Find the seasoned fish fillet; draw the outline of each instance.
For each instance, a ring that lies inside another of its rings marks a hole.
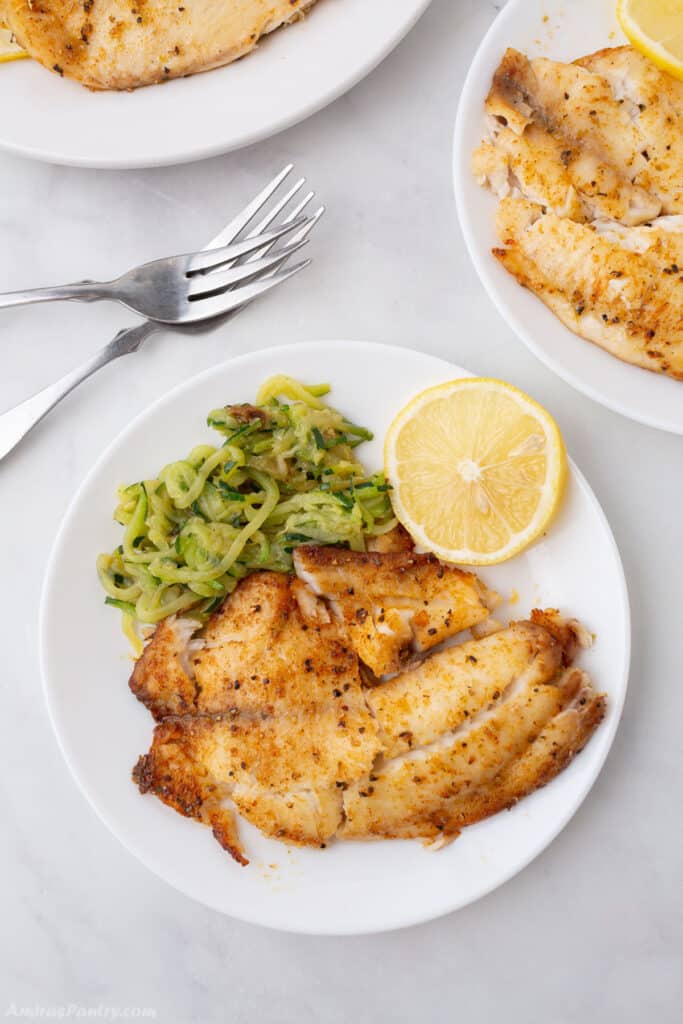
[[[375,767],[369,777],[352,785],[344,793],[345,820],[340,832],[341,838],[415,838],[448,840],[458,835],[462,828],[510,806],[555,777],[585,745],[604,715],[605,697],[595,693],[583,672],[569,669],[558,679],[546,673],[530,673],[513,684],[508,698],[483,707],[473,721],[425,747]]]
[[[496,226],[504,247],[493,253],[518,282],[541,298],[568,328],[626,362],[683,380],[683,237],[683,83],[656,68],[647,58],[628,46],[603,50],[570,64],[540,58],[533,60],[509,48],[497,70],[485,105],[491,135],[473,154],[473,170],[480,183],[489,187],[501,200]]]
[[[150,642],[146,646],[134,669],[129,681],[130,689],[148,708],[157,721],[169,715],[180,715],[194,711],[197,694],[196,686],[189,663],[192,638],[197,629],[197,621],[173,616],[159,623]]]
[[[331,838],[418,837],[428,840],[451,838],[466,825],[511,804],[555,776],[587,740],[600,719],[604,705],[582,673],[566,669],[584,639],[580,626],[549,609],[483,638],[442,649],[393,679],[364,688],[360,660],[352,646],[348,622],[296,577],[262,571],[245,579],[199,632],[184,620],[168,620],[159,626],[132,674],[131,687],[158,720],[150,752],[140,758],[132,774],[142,793],[152,793],[180,813],[208,825],[221,845],[240,863],[247,863],[237,830],[234,810],[270,837],[300,845],[325,846]],[[324,570],[356,567],[355,585],[379,586],[382,592],[410,598],[417,575],[434,603],[459,577],[431,575],[433,564],[400,551],[358,560],[327,565],[309,548],[306,552]]]
[[[143,792],[150,791],[182,813],[209,824],[237,860],[243,857],[226,797],[230,797],[240,812],[267,834],[294,843],[320,845],[336,832],[342,817],[341,789],[368,772],[381,748],[376,725],[362,693],[358,662],[342,631],[321,602],[293,577],[263,572],[246,578],[209,622],[184,668],[166,629],[159,628],[134,672],[135,692],[162,722],[156,728],[152,748],[137,764],[134,776]],[[187,694],[190,666],[195,697],[179,717],[172,689],[179,682]],[[168,673],[163,671],[164,656],[168,662]]]
[[[646,221],[661,212],[683,214],[683,84],[653,66],[648,59],[627,46],[603,51],[570,64],[539,58],[532,60],[509,48],[495,74],[485,106],[495,147],[507,156],[509,168],[523,194],[565,216],[566,191],[574,188],[588,218],[611,217],[629,225]],[[480,159],[476,156],[475,173]]]
[[[281,714],[252,715],[242,712],[205,716],[169,717],[156,727],[151,751],[138,762],[133,774],[142,792],[152,792],[176,810],[209,824],[225,823],[225,832],[231,836],[230,852],[239,849],[230,807],[225,801],[229,797],[242,815],[268,835],[296,845],[322,845],[335,834],[342,820],[341,789],[369,772],[380,748],[371,718],[357,688],[348,690],[342,700],[348,711],[340,711],[340,701],[330,697],[328,705],[305,711],[295,706]]]
[[[294,566],[300,579],[329,601],[335,615],[346,627],[351,645],[366,666],[378,677],[398,671],[405,661],[487,618],[493,597],[473,574],[440,564],[433,556],[402,552],[380,554],[375,552],[361,553],[327,547],[305,545],[295,549]]]
[[[583,68],[542,58],[532,61],[516,50],[508,50],[496,73],[485,105],[492,138],[475,151],[472,168],[480,183],[488,185],[500,197],[523,196],[542,205],[558,215],[583,222],[600,217],[616,219],[626,224],[638,224],[656,217],[662,209],[662,199],[649,190],[650,179],[641,182],[637,174],[647,169],[647,159],[641,154],[645,146],[630,115],[612,94],[608,83]],[[677,190],[666,200],[678,202]]]
[[[301,16],[316,0],[181,0],[132,0],[85,0],[77,3],[66,0],[0,0],[0,21],[5,22],[32,57],[58,74],[73,78],[93,89],[131,89],[215,68],[242,57],[254,48],[261,37]]]
[[[435,741],[443,734],[459,728],[486,707],[491,707],[505,698],[506,693],[521,682],[530,685],[551,678],[560,671],[563,661],[563,646],[548,630],[531,622],[519,622],[484,639],[471,641],[437,652],[416,667],[367,692],[367,701],[376,719],[385,748],[384,757],[390,758]]]
[[[472,167],[479,183],[488,186],[501,199],[510,196],[523,196],[545,207],[560,216],[583,222],[599,217],[616,219],[626,224],[639,224],[658,216],[662,204],[642,188],[633,185],[628,178],[590,152],[572,144],[559,133],[550,133],[544,128],[532,122],[521,136],[509,128],[499,128],[495,133],[495,141],[483,143],[474,153]]]
[[[498,215],[498,232],[506,248],[494,249],[494,255],[517,280],[541,299],[569,329],[625,361],[679,379],[683,379],[683,216],[660,217],[650,225],[628,228],[608,221],[585,225],[549,213],[544,215],[541,208],[523,200],[507,199],[501,202]]]
[[[338,624],[334,622],[325,604],[298,580],[280,573],[260,572],[245,578],[199,634],[196,621],[188,632],[188,620],[170,619],[160,623],[131,675],[130,688],[159,721],[171,715],[219,713],[234,709],[257,714],[265,704],[271,713],[290,708],[294,700],[303,712],[314,709],[350,675],[356,678],[357,660]]]
[[[625,109],[636,128],[640,155],[646,164],[640,168],[635,182],[660,200],[663,214],[683,214],[683,82],[660,70],[645,56],[629,46],[601,50],[576,62],[580,66],[607,82],[618,105]]]
[[[411,552],[415,549],[412,539],[404,527],[399,524],[386,533],[379,535],[375,537],[369,538],[367,546],[368,551],[376,552],[382,554],[404,552]]]

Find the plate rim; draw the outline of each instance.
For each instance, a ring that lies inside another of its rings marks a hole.
[[[116,158],[80,157],[4,139],[0,130],[0,152],[54,165],[97,170],[135,170],[177,166],[201,161],[236,151],[269,139],[299,124],[325,108],[350,91],[381,64],[412,30],[433,0],[413,0],[415,8],[395,30],[390,32],[385,40],[371,58],[317,97],[261,127],[245,133],[239,138],[230,142],[211,142],[197,146],[190,151],[179,148],[160,158],[137,159],[128,157]],[[196,74],[201,75],[224,71],[230,64]],[[252,52],[249,56],[258,56]]]
[[[611,396],[606,396],[589,381],[574,372],[546,351],[541,343],[536,341],[533,333],[527,330],[521,317],[503,299],[493,278],[492,270],[480,256],[475,243],[475,230],[467,214],[467,200],[465,192],[465,177],[459,174],[459,162],[468,144],[465,138],[466,110],[471,102],[471,95],[485,65],[484,54],[492,37],[499,31],[501,23],[506,22],[528,0],[509,0],[496,16],[478,45],[464,81],[457,106],[451,151],[451,176],[459,224],[469,256],[481,283],[500,316],[537,359],[563,381],[598,404],[632,421],[648,427],[679,436],[683,435],[683,417],[680,422],[671,421],[646,413],[635,411]],[[652,372],[622,362],[634,372],[647,373]],[[568,337],[589,343],[565,327]]]
[[[287,924],[266,920],[259,914],[225,911],[169,877],[164,869],[118,832],[91,792],[88,783],[75,767],[66,741],[61,732],[50,671],[46,637],[51,610],[50,597],[58,557],[72,518],[80,504],[81,496],[110,456],[111,452],[149,418],[153,418],[163,406],[199,383],[240,364],[271,356],[286,359],[288,352],[325,347],[353,347],[359,350],[405,351],[471,376],[475,375],[447,359],[409,347],[363,340],[334,338],[299,342],[259,349],[227,359],[188,378],[158,397],[153,403],[140,411],[103,449],[76,489],[59,525],[47,563],[41,591],[38,621],[39,662],[43,696],[54,735],[69,772],[90,808],[124,849],[153,874],[191,900],[233,919],[286,933],[327,936],[343,936],[386,933],[436,920],[472,904],[504,885],[522,871],[548,848],[575,815],[600,775],[611,750],[622,718],[631,667],[632,629],[628,584],[617,542],[604,510],[584,475],[569,455],[568,459],[575,481],[588,499],[604,530],[617,571],[618,595],[624,629],[623,667],[620,680],[621,696],[612,703],[613,712],[610,720],[601,727],[609,730],[604,748],[592,775],[566,805],[555,828],[521,860],[515,862],[495,880],[476,889],[465,899],[457,898],[444,904],[438,912],[410,913],[387,925],[359,926],[298,926],[296,920],[290,920]]]

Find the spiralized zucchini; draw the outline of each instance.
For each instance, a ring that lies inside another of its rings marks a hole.
[[[135,642],[138,624],[154,624],[179,611],[203,621],[245,575],[256,570],[291,571],[293,547],[312,541],[364,551],[366,538],[388,532],[395,524],[387,485],[381,473],[367,476],[354,450],[373,434],[349,421],[321,400],[330,390],[328,385],[306,386],[284,375],[265,381],[253,405],[231,405],[211,411],[207,423],[225,437],[220,447],[199,445],[186,458],[163,467],[157,478],[120,487],[114,518],[125,528],[121,544],[114,552],[97,557],[97,572],[107,595],[105,602],[122,610],[126,634]]]

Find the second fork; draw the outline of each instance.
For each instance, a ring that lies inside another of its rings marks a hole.
[[[257,296],[270,286],[270,273],[308,242],[306,238],[274,248],[287,235],[307,227],[311,218],[299,217],[293,220],[217,249],[161,259],[146,263],[110,282],[84,281],[69,285],[0,294],[0,309],[50,301],[72,300],[89,302],[101,300],[117,301],[148,319],[168,324],[191,324],[225,313]],[[225,293],[237,285],[243,285],[233,307]],[[257,257],[262,249],[269,254]],[[299,264],[291,272],[305,265]]]

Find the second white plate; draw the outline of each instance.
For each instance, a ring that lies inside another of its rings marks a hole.
[[[556,836],[581,803],[599,772],[613,740],[626,691],[630,644],[628,600],[622,567],[609,526],[588,484],[573,465],[562,510],[545,537],[510,563],[482,571],[483,580],[505,596],[520,595],[496,613],[499,618],[524,618],[533,607],[556,607],[579,618],[598,636],[595,647],[581,655],[581,663],[608,697],[608,715],[584,751],[558,779],[509,811],[468,829],[453,845],[438,853],[427,853],[418,842],[333,843],[327,850],[291,850],[239,822],[251,865],[242,869],[219,847],[209,830],[139,793],[129,777],[134,762],[149,747],[154,722],[131,694],[126,683],[132,667],[117,615],[105,605],[95,570],[95,557],[120,543],[120,528],[112,520],[116,487],[121,482],[145,479],[201,441],[216,442],[216,435],[205,426],[207,411],[228,402],[253,400],[259,385],[270,375],[284,372],[307,382],[331,382],[330,402],[375,431],[375,440],[358,452],[369,468],[381,466],[383,438],[394,415],[419,389],[469,374],[453,364],[414,351],[357,342],[341,341],[289,346],[245,355],[192,379],[152,406],[113,441],[82,485],[64,519],[48,569],[41,613],[41,658],[48,706],[65,758],[88,800],[113,833],[149,868],[178,889],[216,909],[245,920],[291,931],[343,934],[393,929],[433,918],[475,900],[518,872]]]
[[[540,360],[569,384],[605,406],[639,422],[677,434],[683,434],[683,383],[624,363],[569,331],[534,295],[522,288],[491,254],[492,247],[500,244],[493,225],[498,199],[477,184],[470,167],[472,152],[486,135],[484,103],[495,70],[508,46],[530,55],[568,61],[605,47],[622,45],[625,41],[614,14],[616,0],[509,0],[477,51],[462,91],[455,131],[454,150],[454,183],[459,216],[465,240],[479,276],[504,319]]]
[[[341,95],[370,71],[396,46],[426,8],[431,0],[393,0],[389,3],[369,4],[364,0],[320,0],[305,19],[263,39],[254,53],[223,68],[128,92],[92,92],[72,81],[62,80],[33,61],[19,61],[0,68],[0,147],[24,155],[52,162],[98,168],[124,168],[168,165],[208,157],[261,140],[307,117]]]

